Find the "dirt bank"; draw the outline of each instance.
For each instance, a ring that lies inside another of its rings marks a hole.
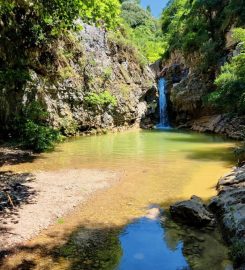
[[[31,174],[27,173],[15,173],[4,170],[5,166],[2,166],[0,173],[0,193],[1,197],[0,226],[1,233],[0,238],[0,250],[2,251],[15,245],[23,242],[38,234],[45,228],[52,224],[58,223],[62,223],[62,217],[69,212],[76,206],[85,201],[93,193],[97,190],[107,188],[118,178],[118,174],[111,171],[88,169],[82,169],[64,170],[45,172],[39,172]],[[20,162],[25,158],[31,159],[31,154],[23,151],[3,148],[1,148],[3,153],[0,159],[3,164],[10,164]]]

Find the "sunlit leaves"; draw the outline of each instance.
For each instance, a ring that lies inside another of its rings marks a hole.
[[[236,40],[241,42],[237,49],[239,50],[238,54],[232,58],[230,62],[226,63],[222,68],[221,73],[217,78],[215,82],[217,86],[217,90],[209,95],[209,101],[215,105],[219,106],[226,111],[242,113],[245,113],[245,52],[244,54],[245,48],[245,29],[238,28],[240,29],[235,29],[233,35]]]
[[[126,25],[124,25],[124,29],[125,29],[129,37],[133,42],[138,47],[140,51],[148,60],[148,61],[152,63],[161,58],[165,47],[165,43],[162,37],[159,21],[153,17],[149,12],[143,9],[140,5],[138,1],[123,1],[122,6],[122,16]]]
[[[117,26],[119,22],[121,9],[120,8],[120,4],[118,0],[81,0],[79,4],[79,9],[80,15],[83,21],[90,23],[95,23],[96,25],[105,27],[109,29],[113,29]]]

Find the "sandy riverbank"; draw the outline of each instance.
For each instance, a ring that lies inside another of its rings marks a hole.
[[[0,227],[1,231],[0,238],[0,250],[4,250],[26,241],[37,235],[51,224],[62,223],[62,217],[72,211],[72,209],[84,202],[97,190],[107,188],[118,178],[117,174],[111,171],[88,169],[82,169],[64,170],[44,172],[35,172],[31,174],[15,173],[10,172],[6,173],[4,170],[5,166],[1,166],[0,184],[3,184],[2,191],[5,187],[3,182],[9,181],[8,185],[15,191],[15,197],[21,202],[13,208],[6,208],[0,217],[1,224]],[[25,199],[28,192],[32,199]],[[8,158],[12,153],[9,149],[7,152]],[[5,162],[8,164],[7,159]]]

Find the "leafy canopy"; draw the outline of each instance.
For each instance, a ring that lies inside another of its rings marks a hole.
[[[128,1],[123,1],[122,6],[122,11],[121,15],[126,25],[124,27],[127,32],[129,37],[133,42],[139,49],[143,55],[147,57],[150,62],[154,62],[159,59],[160,59],[165,45],[162,35],[160,27],[160,22],[152,16],[150,12],[144,9],[140,5],[140,1],[132,0],[126,0]]]
[[[79,6],[80,14],[80,15],[84,22],[91,23],[95,23],[96,25],[100,25],[104,26],[109,29],[114,29],[118,24],[120,20],[121,7],[119,1],[117,0],[80,0]]]
[[[168,54],[175,50],[179,50],[185,54],[189,54],[196,51],[202,55],[202,67],[207,70],[209,66],[214,66],[222,56],[225,40],[225,32],[229,30],[232,25],[240,26],[240,25],[244,24],[245,10],[244,0],[235,0],[231,1],[217,0],[171,0],[162,15],[162,29],[168,44]]]
[[[233,37],[237,42],[241,42],[237,48],[238,52],[231,60],[222,67],[221,74],[216,78],[215,83],[218,89],[209,95],[209,101],[215,105],[221,108],[225,111],[234,112],[238,113],[243,114],[245,113],[245,29],[239,28],[233,31]]]

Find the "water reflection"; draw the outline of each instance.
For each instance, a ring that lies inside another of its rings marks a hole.
[[[216,195],[215,186],[219,177],[228,171],[233,164],[230,159],[229,150],[234,144],[221,138],[191,133],[148,131],[131,131],[125,133],[105,135],[105,136],[74,139],[58,146],[56,151],[44,154],[33,162],[13,166],[8,169],[20,172],[37,172],[42,171],[49,173],[61,170],[88,169],[110,170],[119,174],[121,179],[109,189],[96,195],[83,207],[79,211],[66,218],[64,224],[58,224],[49,230],[49,233],[32,241],[38,248],[22,249],[18,258],[19,262],[13,262],[12,258],[7,260],[11,264],[22,264],[22,258],[32,258],[35,265],[49,265],[41,269],[112,270],[129,270],[186,269],[190,266],[193,270],[212,269],[226,269],[227,251],[219,237],[212,233],[194,232],[188,228],[182,229],[167,219],[150,220],[145,217],[127,226],[128,221],[144,215],[146,206],[153,203],[160,204],[188,198],[194,194],[205,199]],[[92,240],[85,244],[85,235],[92,235]],[[121,229],[126,226],[124,233],[119,236]],[[54,251],[55,242],[57,246]]]
[[[120,242],[122,247],[123,253],[120,263],[116,270],[147,270],[151,269],[158,270],[172,270],[183,269],[206,270],[206,269],[219,270],[232,269],[231,263],[229,262],[228,255],[228,251],[221,238],[220,234],[216,231],[202,231],[193,229],[189,227],[181,226],[175,223],[166,215],[162,215],[162,217],[154,219],[144,217],[127,226],[121,234],[120,237]]]
[[[190,268],[196,270],[202,270],[206,269],[219,270],[233,269],[230,261],[229,260],[229,256],[228,249],[222,239],[221,235],[217,229],[211,231],[206,229],[200,230],[186,226],[181,225],[181,226],[172,221],[167,215],[161,221],[162,228],[165,230],[165,237],[164,239],[170,249],[175,249],[178,245],[179,241],[183,243],[182,254],[186,259]]]
[[[115,269],[122,270],[133,270],[137,269],[142,270],[150,270],[148,269],[161,270],[166,269],[171,270],[182,269],[187,267],[188,265],[186,260],[182,253],[183,243],[179,240],[177,244],[173,249],[169,247],[165,239],[165,231],[161,225],[160,220],[153,220],[145,217],[140,219],[134,223],[129,225],[121,235],[120,240],[123,250],[123,255],[119,267]]]

